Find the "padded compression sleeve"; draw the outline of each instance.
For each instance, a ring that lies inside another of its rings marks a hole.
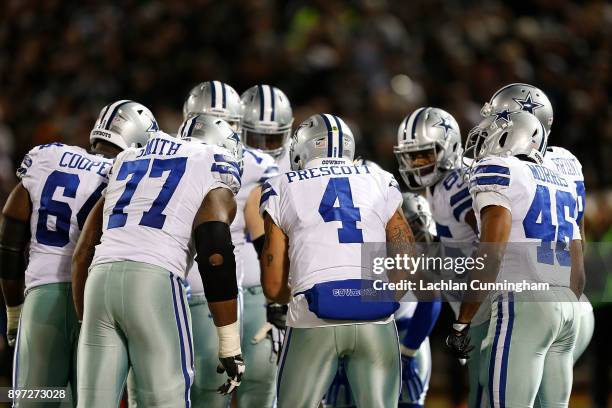
[[[29,224],[9,217],[4,216],[0,225],[0,278],[10,280],[14,280],[23,277],[25,269],[25,249],[30,238]]]
[[[198,263],[198,268],[202,278],[205,295],[209,302],[216,302],[236,299],[238,292],[236,274],[236,264],[231,237],[229,224],[217,221],[211,221],[198,225],[194,231],[194,235],[197,254],[196,262]]]
[[[406,347],[413,350],[417,350],[421,344],[430,334],[439,316],[441,308],[441,301],[437,300],[435,301],[431,301],[419,302],[411,319],[407,334],[402,341],[402,344]]]

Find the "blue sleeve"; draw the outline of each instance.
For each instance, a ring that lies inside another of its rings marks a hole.
[[[441,303],[440,299],[435,301],[419,302],[411,319],[406,335],[402,341],[403,345],[408,348],[414,350],[418,349],[423,341],[429,336],[439,316],[441,308]]]

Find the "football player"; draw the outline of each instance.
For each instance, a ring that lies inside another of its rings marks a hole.
[[[238,281],[243,285],[241,319],[243,357],[251,375],[245,374],[236,396],[239,406],[250,406],[271,407],[274,400],[274,388],[276,372],[276,363],[282,341],[282,334],[276,327],[267,325],[266,302],[261,288],[259,266],[257,261],[247,266],[242,256],[247,247],[256,248],[259,252],[263,244],[263,220],[259,214],[258,207],[261,192],[260,185],[271,175],[276,174],[277,169],[273,159],[264,153],[247,149],[242,150],[235,155],[241,158],[241,188],[236,196],[237,214],[230,227],[237,264]],[[197,391],[192,390],[193,406],[227,406],[227,398],[218,395],[213,387],[216,375],[210,360],[211,351],[216,352],[210,341],[217,336],[213,330],[214,326],[206,310],[206,300],[199,293],[200,280],[190,279],[192,290],[190,305],[197,304],[197,310],[192,308],[192,316],[196,321],[194,325],[194,344],[196,344],[196,361],[201,369],[196,376]],[[202,113],[186,120],[179,130],[179,136],[184,139],[192,139],[211,144],[218,144],[217,140],[225,140],[219,133],[220,127],[212,124],[223,121]],[[251,242],[247,242],[246,233],[256,238]],[[268,329],[258,335],[258,331],[264,326]],[[197,274],[197,271],[191,271],[188,275]],[[268,309],[275,307],[269,304]]]
[[[471,157],[477,160],[470,172],[470,190],[479,224],[481,247],[476,256],[487,255],[486,280],[493,281],[516,280],[519,275],[533,282],[545,282],[551,285],[549,290],[539,292],[500,290],[491,292],[492,313],[485,346],[490,352],[488,372],[488,394],[490,407],[533,407],[539,387],[543,389],[538,397],[542,406],[567,406],[572,384],[572,355],[579,323],[579,306],[577,301],[584,287],[584,271],[580,231],[576,221],[578,210],[575,184],[561,174],[542,165],[541,149],[546,140],[546,130],[537,118],[527,111],[510,112],[510,121],[491,116],[479,125],[478,136],[470,139],[465,151],[473,150]],[[451,334],[447,337],[447,344],[458,357],[466,357],[470,347],[467,330],[483,296],[468,291]]]
[[[128,149],[118,156],[113,166],[105,193],[89,215],[73,256],[72,273],[81,295],[75,298],[76,314],[84,317],[78,352],[79,408],[106,407],[117,404],[121,397],[129,366],[133,370],[138,406],[190,407],[190,389],[193,379],[194,353],[189,310],[182,282],[193,261],[195,253],[209,307],[216,326],[219,342],[219,372],[227,371],[228,380],[218,389],[221,394],[229,394],[239,386],[245,367],[241,357],[239,324],[237,320],[237,288],[234,255],[229,226],[235,215],[234,195],[240,187],[239,165],[229,151],[221,147],[180,140],[157,131],[144,147]],[[81,284],[86,280],[84,303]]]
[[[544,127],[548,138],[550,137],[554,111],[550,100],[542,90],[532,85],[521,83],[513,83],[505,86],[496,91],[488,103],[483,106],[481,112],[482,116],[494,116],[503,118],[510,112],[521,110],[534,114],[540,121]],[[544,158],[544,165],[551,168],[569,178],[576,186],[576,191],[578,195],[578,214],[577,221],[580,227],[583,243],[585,235],[583,215],[586,203],[586,194],[581,162],[565,148],[550,145],[543,150]],[[594,328],[594,316],[592,306],[584,293],[580,300],[581,311],[580,326],[574,351],[574,363],[580,357],[590,342]]]
[[[442,305],[439,301],[429,302],[401,302],[399,309],[395,313],[395,318],[401,342],[400,347],[402,363],[402,390],[398,407],[413,408],[423,407],[429,385],[429,381],[431,374],[431,356],[430,345],[428,337],[436,322]],[[402,209],[417,242],[430,243],[435,240],[435,225],[427,201],[422,196],[408,192],[403,194],[403,200]],[[338,407],[354,406],[344,365],[341,361],[335,377],[325,399],[326,405]],[[366,165],[372,169],[382,169],[374,162],[362,159],[356,159],[355,165]]]
[[[450,114],[441,109],[433,107],[423,107],[416,110],[402,121],[398,129],[398,144],[393,148],[399,165],[399,172],[408,188],[413,191],[424,190],[436,227],[437,236],[449,256],[458,251],[465,251],[469,244],[478,241],[476,222],[467,183],[462,176],[461,155],[462,151],[460,130],[456,121]],[[475,317],[470,329],[470,337],[474,346],[468,362],[469,378],[469,389],[468,404],[470,408],[479,407],[483,398],[483,391],[479,381],[480,358],[480,344],[486,336],[490,311],[486,303]],[[445,290],[444,295],[448,300],[457,317],[462,294]],[[461,256],[467,255],[456,253]]]
[[[108,172],[112,165],[112,158],[128,147],[144,145],[151,132],[158,128],[152,113],[141,104],[122,99],[104,107],[90,135],[91,148],[89,152],[79,147],[53,143],[34,147],[24,158],[16,173],[20,181],[13,190],[4,208],[0,234],[2,288],[7,306],[9,343],[16,344],[15,350],[13,388],[18,389],[34,389],[38,387],[65,387],[71,385],[74,405],[77,399],[75,359],[79,327],[73,306],[70,267],[72,253],[87,216],[108,183]],[[16,401],[15,406],[24,407],[38,404],[24,399]],[[24,262],[24,251],[29,242],[29,251],[27,269]],[[24,280],[26,296],[24,301]]]
[[[242,184],[239,192],[236,196],[237,214],[231,226],[232,237],[237,264],[238,283],[241,287],[240,306],[243,357],[249,370],[243,378],[237,396],[239,406],[271,406],[273,402],[276,367],[274,354],[278,355],[283,334],[275,327],[271,328],[267,324],[265,301],[261,288],[258,256],[263,242],[263,220],[258,212],[261,184],[279,171],[273,158],[260,150],[244,147],[243,152],[243,173],[241,178]],[[237,133],[241,134],[243,106],[239,95],[228,85],[218,81],[211,81],[200,84],[192,90],[183,107],[185,121],[197,113],[221,118],[227,121]],[[194,321],[194,341],[200,357],[196,356],[196,362],[202,363],[201,370],[195,370],[203,373],[213,373],[215,367],[211,362],[210,356],[217,352],[208,340],[216,336],[211,318],[206,310],[206,305],[201,289],[202,285],[198,273],[190,273],[188,277],[192,290],[190,305],[197,305],[198,313],[192,307],[192,317]],[[227,406],[227,398],[216,393],[216,376],[203,374],[196,376],[192,393],[194,407],[198,407],[201,400],[205,406]],[[265,326],[268,330],[257,336],[258,332]],[[225,99],[219,95],[226,94]]]
[[[242,134],[244,143],[248,148],[259,150],[272,156],[278,164],[280,172],[284,173],[292,170],[289,161],[289,139],[294,119],[290,102],[284,92],[277,88],[269,85],[261,84],[249,88],[240,96],[244,107],[244,113],[242,121]]]
[[[281,356],[277,381],[278,407],[317,406],[334,378],[340,359],[344,361],[350,386],[358,406],[395,406],[399,398],[401,364],[398,339],[393,313],[399,305],[391,301],[361,302],[361,296],[338,297],[333,294],[362,289],[369,281],[362,279],[361,251],[364,242],[387,242],[408,245],[415,241],[401,210],[402,196],[392,174],[353,164],[354,138],[348,127],[338,116],[322,114],[310,117],[300,125],[292,137],[290,151],[292,171],[271,179],[263,186],[260,210],[265,220],[265,242],[262,254],[262,285],[267,298],[282,304],[289,303],[286,338]]]

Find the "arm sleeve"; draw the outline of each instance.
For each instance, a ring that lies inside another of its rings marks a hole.
[[[37,171],[43,164],[45,160],[44,154],[42,154],[40,150],[45,147],[41,146],[36,146],[29,151],[23,158],[19,166],[16,171],[16,175],[27,190],[31,193],[32,189],[38,182],[36,179]]]
[[[501,206],[511,211],[511,200],[509,196],[511,181],[511,169],[502,158],[487,158],[477,163],[475,167],[470,174],[470,185],[469,190],[474,200],[473,205],[475,209],[479,212],[487,206],[492,205]]]
[[[235,194],[237,194],[241,186],[241,182],[240,167],[236,161],[227,150],[220,147],[214,146],[212,163],[210,169],[213,181],[205,193],[215,188],[221,187],[230,189]]]
[[[280,197],[278,194],[279,188],[278,177],[265,181],[262,187],[262,191],[260,201],[260,213],[262,216],[267,212],[278,227],[282,228],[280,220]]]
[[[434,327],[440,313],[441,307],[441,303],[440,299],[435,301],[419,302],[411,319],[406,336],[402,339],[402,344],[406,347],[413,350],[417,350],[421,344],[429,335]]]

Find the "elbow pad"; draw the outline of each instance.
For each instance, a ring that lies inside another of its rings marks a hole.
[[[15,280],[23,277],[25,269],[25,249],[30,238],[29,224],[9,217],[4,216],[0,228],[0,278],[8,280]]]
[[[210,302],[216,302],[236,299],[238,292],[236,274],[236,262],[231,237],[229,224],[217,221],[211,221],[198,225],[194,231],[194,235],[197,254],[196,260],[202,279],[206,298]]]

